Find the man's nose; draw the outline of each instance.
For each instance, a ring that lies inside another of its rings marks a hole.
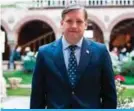
[[[75,28],[77,27],[77,23],[75,22],[73,22],[72,27]]]

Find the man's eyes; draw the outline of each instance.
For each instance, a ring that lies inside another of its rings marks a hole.
[[[77,21],[67,20],[66,22],[70,24],[76,22],[78,24],[82,24],[84,22],[79,20]]]
[[[65,21],[68,23],[73,23],[73,21],[69,20]]]
[[[75,21],[79,24],[83,23],[83,21]]]

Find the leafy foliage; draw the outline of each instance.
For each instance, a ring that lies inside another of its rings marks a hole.
[[[121,86],[120,81],[118,80],[115,81],[116,85],[117,92],[118,102],[118,106],[117,104],[118,109],[129,109],[134,108],[134,106],[132,104],[134,101],[132,97],[131,96],[127,97],[125,97],[123,96],[125,91],[127,90],[126,87]]]
[[[22,71],[11,71],[13,72],[9,71],[8,72],[4,72],[3,76],[4,76],[7,82],[8,83],[9,83],[8,78],[11,77],[18,77],[22,78],[22,80],[21,84],[31,84],[32,78],[32,74],[31,73],[27,73]]]

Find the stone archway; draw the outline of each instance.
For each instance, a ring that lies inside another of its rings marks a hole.
[[[9,60],[10,52],[10,48],[8,44],[8,42],[7,31],[1,24],[1,30],[5,32],[5,50],[2,56],[3,58],[3,60]],[[8,29],[8,31],[9,31],[9,30]]]
[[[127,52],[129,52],[133,50],[134,48],[134,18],[128,18],[130,19],[126,19],[121,21],[114,26],[111,32],[110,39],[110,51],[111,49],[112,51],[113,47],[117,47],[119,50],[123,50],[121,49],[126,48],[127,50]]]
[[[88,18],[89,22],[88,25],[88,29],[92,30],[93,32],[93,40],[97,41],[98,42],[104,43],[105,37],[104,39],[105,35],[104,37],[104,32],[106,31],[106,27],[105,27],[104,23],[95,16],[89,13],[88,14]]]
[[[21,49],[25,49],[26,47],[30,47],[32,51],[36,52],[38,50],[39,46],[49,43],[55,40],[55,36],[53,32],[52,28],[46,23],[43,21],[37,20],[33,20],[28,22],[24,24],[23,23],[23,27],[22,25],[21,28],[18,33],[18,39],[17,44],[23,48]],[[45,36],[49,33],[52,33],[51,35],[49,34],[51,36]]]
[[[87,29],[87,31],[90,31],[92,33],[90,34],[89,32],[90,36],[91,36],[93,37],[88,37],[91,39],[97,42],[104,43],[104,40],[103,33],[100,27],[95,23],[91,21],[89,21]],[[87,34],[87,36],[88,36],[88,35]]]
[[[19,45],[24,46],[24,44],[25,44],[36,39],[38,38],[36,37],[39,37],[48,33],[49,32],[53,32],[52,37],[49,37],[48,40],[45,41],[45,43],[42,41],[39,42],[41,43],[35,46],[35,44],[31,46],[29,47],[31,47],[33,51],[37,51],[39,46],[44,44],[47,43],[54,41],[56,38],[56,36],[58,29],[55,25],[53,21],[47,17],[46,16],[38,15],[34,15],[32,16],[27,16],[21,20],[23,22],[21,22],[15,26],[14,30],[16,31],[17,35],[18,46]],[[35,48],[32,48],[33,47]]]
[[[108,31],[111,32],[112,32],[112,30],[115,26],[116,25],[120,22],[124,20],[130,19],[134,19],[134,13],[133,12],[131,13],[125,13],[117,17],[109,24]]]
[[[108,32],[111,32],[109,33],[110,37],[109,40],[110,38],[110,42],[109,45],[111,51],[113,47],[112,48],[111,43],[112,39],[111,41],[112,36],[111,38],[112,34],[112,32],[115,26],[122,21],[129,19],[133,19],[134,17],[133,11],[132,13],[126,13],[122,14],[114,19],[109,25],[109,27],[107,29]]]
[[[11,32],[11,30],[8,26],[6,22],[2,19],[1,21],[1,25],[4,29],[7,34],[10,32]]]
[[[27,16],[19,20],[16,24],[16,25],[13,30],[17,33],[19,32],[21,28],[24,24],[34,20],[37,20],[42,21],[46,23],[51,27],[53,31],[55,36],[59,35],[57,34],[58,30],[58,28],[55,24],[53,20],[52,20],[46,16],[42,15],[30,15],[28,16]]]
[[[105,24],[94,15],[90,14],[89,12],[88,15],[88,19],[96,24],[102,31],[103,32],[107,31],[106,30]]]

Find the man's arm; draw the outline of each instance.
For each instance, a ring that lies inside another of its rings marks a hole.
[[[112,65],[111,59],[107,50],[105,46],[104,48],[103,53],[102,69],[101,84],[101,90],[102,104],[102,108],[107,109],[115,109],[117,106],[117,97],[115,83],[114,79],[114,75]]]
[[[46,105],[45,94],[45,81],[44,72],[45,72],[43,68],[45,67],[43,61],[43,54],[42,56],[40,49],[39,52],[37,56],[36,63],[33,75],[32,84],[32,89],[30,103],[30,109],[44,109]]]

